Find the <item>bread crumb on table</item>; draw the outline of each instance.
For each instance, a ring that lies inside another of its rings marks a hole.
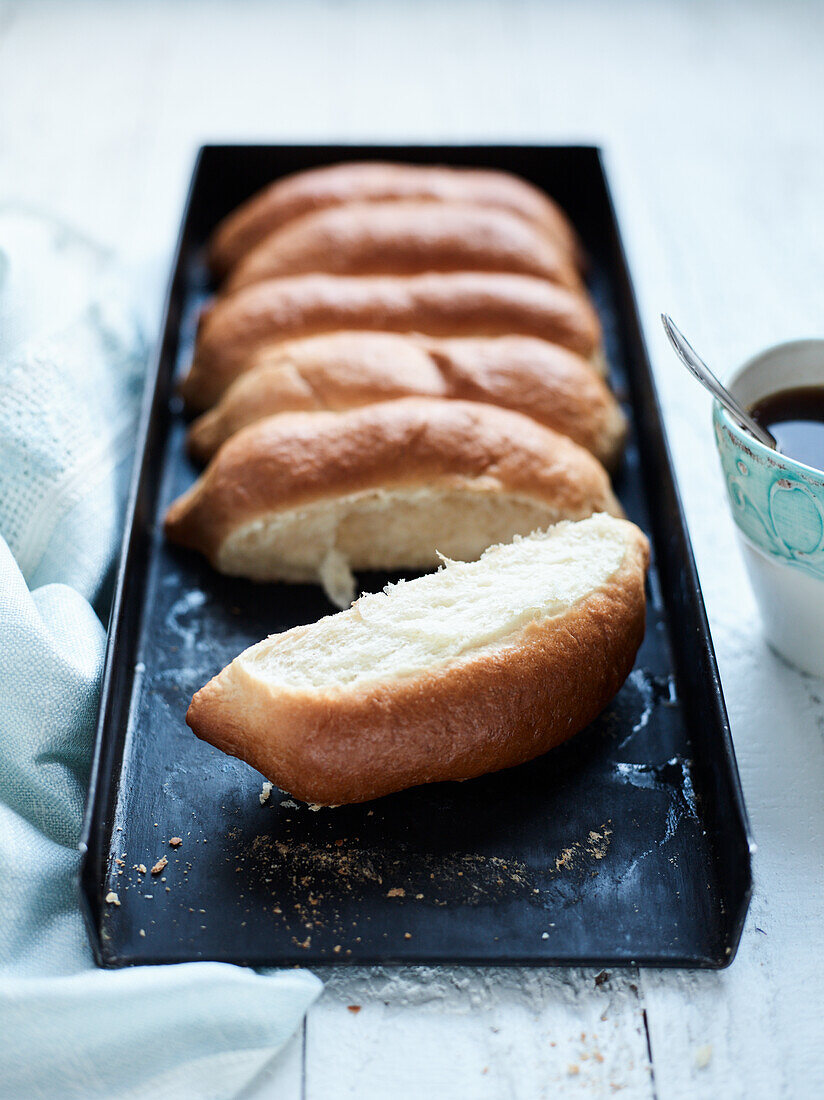
[[[698,1069],[704,1069],[709,1065],[712,1058],[713,1048],[711,1044],[707,1044],[698,1048],[695,1057],[695,1064]]]
[[[262,789],[259,795],[259,801],[261,805],[264,805],[268,800],[271,794],[273,787],[273,783],[266,781],[262,783]]]
[[[108,904],[112,904],[119,907],[121,903],[118,897],[118,894],[114,891],[109,891],[105,897],[105,902]]]
[[[169,839],[169,845],[173,848],[178,848],[182,843],[182,838],[175,836]]]
[[[147,872],[147,867],[142,863],[138,865],[136,865],[136,869],[142,874],[148,873]]]
[[[406,897],[405,889],[401,887],[392,887],[387,893],[386,897]]]
[[[168,864],[167,857],[163,856],[155,863],[151,870],[151,875],[157,875],[161,873]]]

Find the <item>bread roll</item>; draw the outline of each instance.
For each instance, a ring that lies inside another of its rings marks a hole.
[[[192,408],[208,409],[261,349],[284,341],[343,329],[418,333],[439,337],[465,336],[528,335],[558,343],[589,359],[599,350],[601,332],[596,312],[586,297],[538,278],[513,274],[453,273],[410,276],[351,277],[323,275],[307,275],[263,281],[246,287],[218,301],[203,318],[197,338],[192,367],[180,390]]]
[[[241,430],[222,447],[198,482],[169,508],[165,531],[172,541],[204,553],[220,572],[256,579],[323,583],[334,602],[344,606],[353,596],[352,570],[423,569],[437,565],[440,554],[467,559],[478,557],[487,546],[567,518],[581,518],[599,510],[621,514],[606,472],[594,457],[572,441],[515,412],[479,403],[408,398],[366,406],[343,413],[307,412],[271,417]]]
[[[354,202],[411,200],[433,202],[459,202],[487,208],[507,210],[538,226],[572,257],[578,252],[577,238],[566,216],[547,195],[521,178],[500,171],[411,165],[382,162],[348,162],[300,172],[277,180],[249,199],[224,219],[213,233],[210,250],[210,265],[217,276],[222,277],[249,251],[267,235],[293,219],[314,211]]]
[[[571,737],[594,719],[615,695],[631,669],[644,633],[648,542],[635,525],[602,514],[487,550],[476,563],[449,562],[438,572],[362,597],[349,610],[271,637],[244,652],[194,696],[186,720],[198,736],[249,763],[285,791],[310,803],[333,805],[361,802],[424,783],[467,779],[529,761]]]
[[[284,344],[234,381],[216,406],[196,420],[189,432],[190,453],[206,462],[226,439],[243,427],[271,415],[297,411],[325,410],[339,411],[379,401],[414,395],[484,402],[516,410],[573,439],[611,468],[620,456],[626,432],[626,421],[613,394],[585,360],[561,347],[529,337],[505,337],[440,340],[405,335],[365,332],[341,332]]]
[[[268,235],[238,262],[225,283],[227,293],[267,278],[322,272],[343,275],[410,275],[428,272],[480,271],[528,274],[580,291],[582,283],[574,262],[560,246],[534,225],[505,210],[452,203],[417,202],[359,203],[324,209],[293,220]]]

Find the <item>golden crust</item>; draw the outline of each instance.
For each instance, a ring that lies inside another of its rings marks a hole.
[[[439,340],[407,335],[363,332],[343,332],[287,343],[235,380],[217,404],[193,423],[189,433],[189,450],[196,459],[206,462],[226,439],[242,428],[271,415],[310,410],[339,411],[371,403],[408,396],[424,396],[476,401],[513,409],[573,439],[610,468],[618,461],[624,441],[627,423],[610,389],[585,360],[561,347],[529,337],[472,338]]]
[[[505,172],[490,170],[408,165],[383,162],[348,162],[296,173],[277,180],[253,196],[225,218],[214,231],[210,247],[210,265],[217,276],[222,277],[252,248],[270,233],[294,219],[311,212],[354,202],[385,202],[411,200],[434,202],[462,202],[478,206],[509,211],[538,226],[570,256],[577,255],[579,248],[575,233],[563,212],[547,195],[524,180]]]
[[[517,273],[536,276],[579,291],[582,287],[580,276],[570,256],[540,229],[506,210],[474,206],[464,203],[417,202],[357,203],[323,209],[293,220],[266,236],[237,263],[223,287],[227,294],[263,279],[321,272],[340,275],[413,275],[428,272],[481,271]]]
[[[307,275],[260,281],[217,301],[201,320],[191,369],[180,390],[190,406],[201,410],[211,406],[261,349],[284,341],[344,329],[420,333],[434,337],[528,335],[562,345],[589,359],[600,347],[601,332],[597,314],[586,296],[540,279],[525,275],[464,272],[407,276],[362,276]]]
[[[385,680],[351,689],[278,690],[251,677],[236,660],[195,695],[185,719],[198,736],[251,764],[279,787],[308,802],[335,805],[365,801],[423,783],[466,779],[529,761],[566,740],[590,723],[615,695],[631,669],[645,630],[644,577],[648,562],[648,543],[639,529],[627,523],[627,551],[620,567],[607,583],[559,617],[533,623],[499,647],[404,679]]]
[[[324,412],[291,413],[267,418],[243,429],[224,444],[199,480],[169,508],[164,527],[169,540],[204,553],[215,564],[224,540],[239,528],[262,517],[375,489],[439,485],[470,486],[482,479],[491,489],[547,503],[559,518],[581,518],[601,510],[621,515],[604,467],[587,451],[561,435],[516,412],[480,403],[411,397],[369,405],[340,414]]]

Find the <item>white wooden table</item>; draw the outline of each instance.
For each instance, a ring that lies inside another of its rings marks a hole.
[[[797,1098],[824,1096],[824,998],[819,968],[824,948],[824,684],[792,671],[766,647],[736,547],[710,436],[708,399],[674,362],[657,321],[666,307],[722,372],[770,341],[822,332],[824,319],[824,5],[812,3],[561,2],[308,0],[302,3],[40,3],[0,0],[0,197],[57,213],[117,251],[126,263],[148,264],[157,305],[195,147],[202,140],[599,140],[606,148],[715,641],[749,810],[757,840],[756,891],[737,960],[724,973],[614,972],[599,986],[593,972],[570,970],[375,969],[328,974],[326,990],[292,1044],[244,1094],[248,1097],[407,1100],[420,1097],[495,1098],[599,1096]]]

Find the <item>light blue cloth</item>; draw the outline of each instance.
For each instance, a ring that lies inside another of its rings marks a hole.
[[[94,968],[78,904],[78,841],[92,746],[106,634],[99,617],[106,615],[112,563],[117,548],[145,354],[140,321],[121,308],[136,296],[112,280],[107,253],[61,224],[19,209],[0,207],[0,1097],[11,1100],[167,1097],[207,1100],[234,1096],[293,1033],[321,986],[313,975],[298,970],[264,975],[222,964],[203,963],[102,972]]]

